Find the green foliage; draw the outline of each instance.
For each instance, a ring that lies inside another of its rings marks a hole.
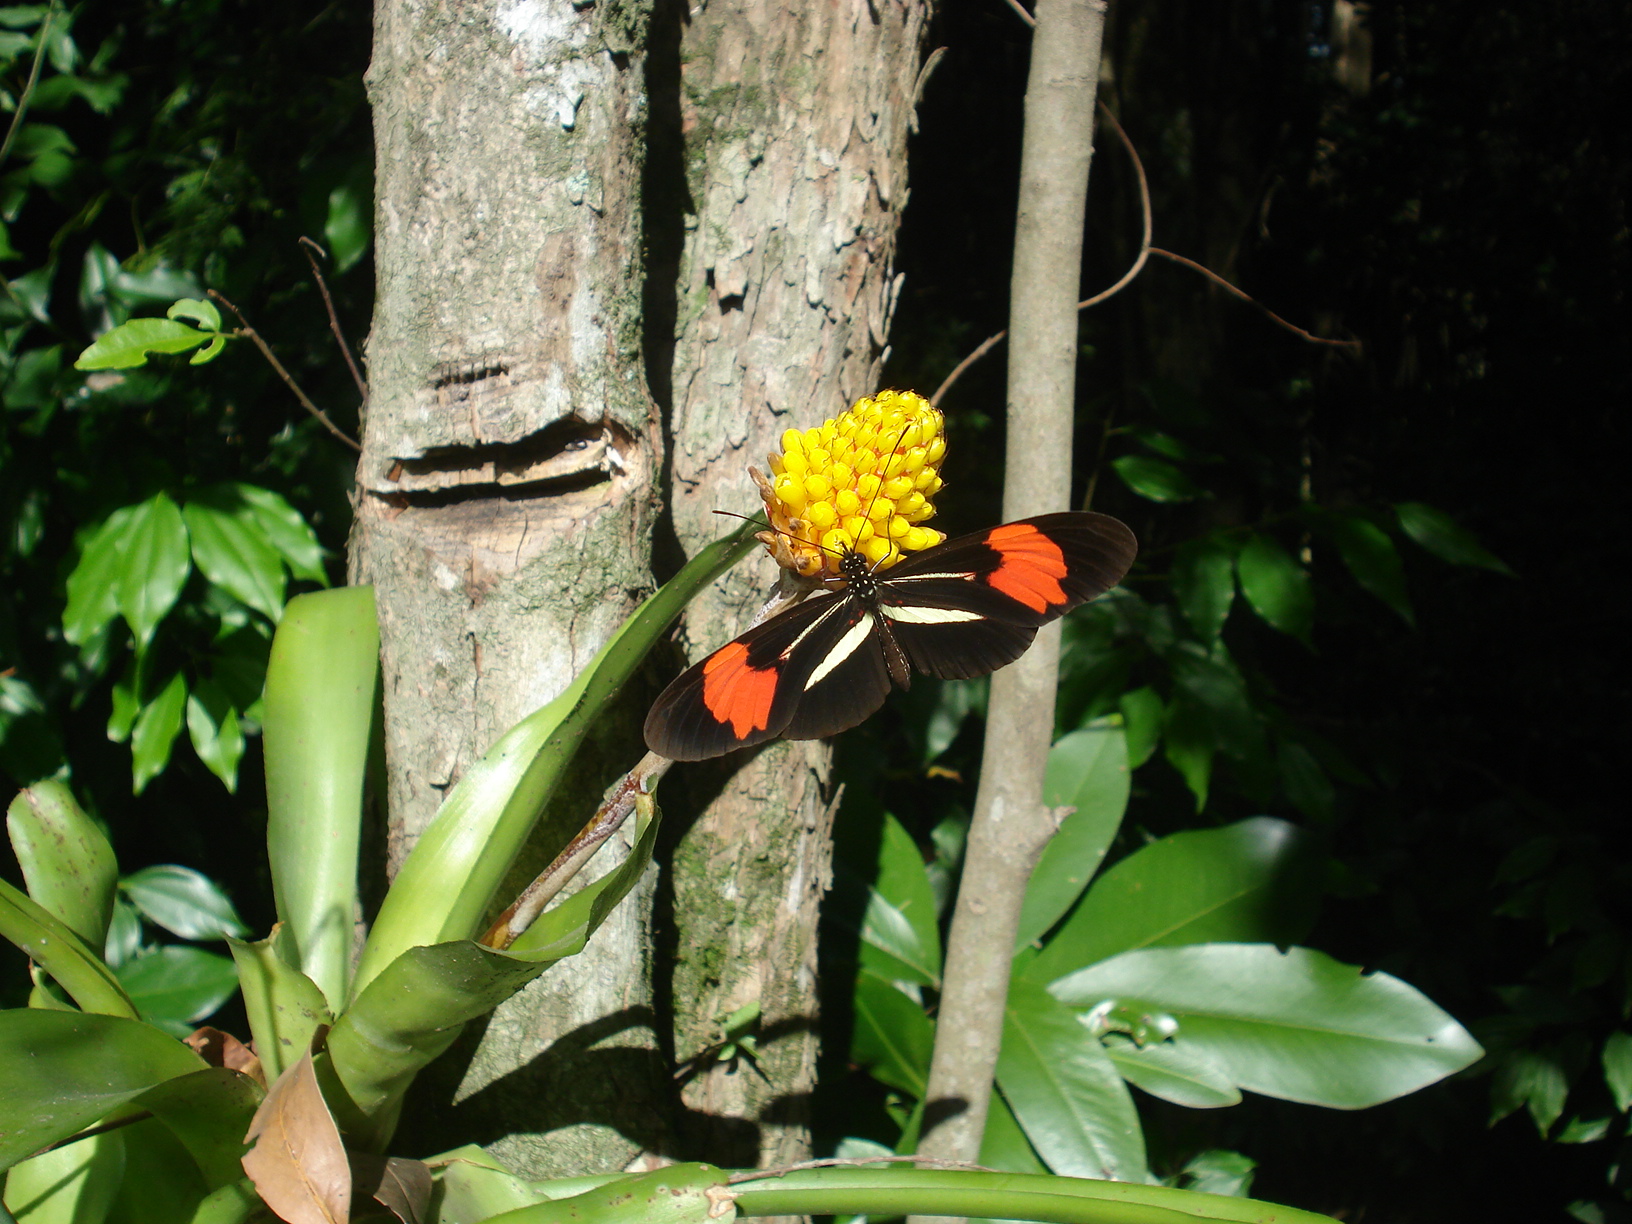
[[[1483,1053],[1470,1035],[1420,993],[1388,974],[1367,974],[1294,944],[1312,925],[1324,861],[1309,836],[1286,822],[1266,817],[1155,839],[1097,871],[1118,832],[1130,795],[1126,735],[1113,719],[1071,732],[1050,752],[1048,801],[1078,807],[1028,884],[1022,944],[1010,989],[986,1161],[1020,1173],[1040,1162],[1059,1174],[1144,1181],[1148,1157],[1144,1129],[1129,1084],[1172,1104],[1204,1109],[1238,1104],[1243,1091],[1341,1109],[1360,1108],[1408,1094],[1467,1067]],[[924,992],[939,981],[939,963],[924,963],[936,931],[922,911],[934,892],[920,849],[887,812],[858,933],[850,1057],[894,1092],[895,1150],[912,1151],[934,1034]],[[1178,1165],[1166,1174],[1173,1181],[1204,1178],[1213,1166],[1234,1170],[1213,1183],[1245,1188],[1252,1162],[1214,1152],[1201,1166]]]

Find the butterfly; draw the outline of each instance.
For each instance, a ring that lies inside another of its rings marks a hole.
[[[827,737],[860,724],[882,705],[893,684],[907,689],[913,671],[946,680],[982,676],[1016,660],[1030,645],[1038,628],[1118,584],[1138,551],[1134,534],[1119,520],[1094,512],[1062,512],[1032,517],[950,540],[908,556],[886,571],[874,571],[862,554],[846,550],[839,563],[845,586],[815,593],[721,647],[673,681],[654,702],[643,727],[649,749],[674,761],[700,761],[775,738],[810,739]]]

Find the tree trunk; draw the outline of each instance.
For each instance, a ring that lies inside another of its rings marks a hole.
[[[659,419],[640,373],[640,171],[644,142],[640,11],[539,0],[379,0],[369,84],[376,114],[378,303],[369,346],[371,389],[353,545],[354,580],[376,584],[381,619],[391,820],[389,862],[396,867],[462,771],[514,723],[562,690],[649,587],[655,475],[662,461]],[[419,1121],[415,1140],[434,1146],[437,1125],[450,1135],[506,1136],[500,1154],[531,1172],[617,1167],[646,1147],[663,1147],[662,1069],[653,1027],[647,945],[650,888],[635,894],[566,973],[548,974],[496,1014],[459,1088],[460,1107]],[[636,757],[628,730],[583,754],[582,807]]]
[[[906,143],[928,11],[924,3],[783,5],[763,0],[716,3],[693,12],[681,46],[680,112],[689,208],[684,220],[673,369],[671,494],[676,532],[687,553],[723,530],[715,508],[753,514],[761,505],[745,469],[765,463],[786,428],[815,426],[875,390],[899,280],[892,273],[895,238],[906,197]],[[729,1164],[780,1163],[808,1156],[809,1097],[815,1082],[817,905],[829,882],[833,797],[827,790],[828,750],[816,743],[783,743],[701,775],[699,790],[718,794],[685,835],[673,859],[675,1050],[685,1060],[720,1040],[719,1019],[750,1003],[760,1005],[759,1072],[703,1059],[683,1087],[687,1151]],[[685,641],[695,659],[746,625],[775,583],[775,566],[760,558],[690,613]]]
[[[378,146],[378,305],[369,347],[371,387],[353,552],[353,580],[377,585],[381,610],[393,868],[462,771],[514,722],[559,692],[650,586],[658,472],[672,446],[673,532],[686,553],[721,532],[712,508],[757,509],[746,474],[788,425],[811,426],[873,389],[893,298],[890,259],[905,180],[905,138],[925,8],[686,7],[659,0],[649,29],[642,8],[544,0],[377,0],[375,60],[369,75]],[[691,1154],[740,1163],[800,1156],[808,1143],[804,1109],[814,1078],[815,920],[829,862],[825,751],[817,745],[775,746],[748,762],[673,771],[662,795],[673,828],[689,820],[685,794],[718,796],[676,846],[657,947],[676,961],[652,970],[651,887],[633,893],[580,957],[540,980],[461,1046],[469,1065],[433,1070],[404,1144],[429,1151],[474,1137],[529,1176],[620,1168],[642,1153]],[[719,1037],[716,1017],[752,1000],[762,1004],[762,1077],[700,1062],[682,1093],[690,1114],[677,1138],[663,1001],[673,1000],[673,1053],[683,1061]],[[738,629],[771,585],[764,562],[688,615],[687,641],[698,653]],[[638,710],[581,753],[581,809],[638,756]]]

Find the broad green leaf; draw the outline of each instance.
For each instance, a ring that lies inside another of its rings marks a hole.
[[[373,588],[351,587],[299,596],[288,604],[274,638],[268,667],[262,719],[268,802],[267,844],[277,912],[299,950],[301,969],[322,989],[333,1010],[344,1006],[351,962],[359,842],[370,739],[379,701],[379,640]],[[463,883],[450,877],[441,886],[456,891]]]
[[[198,871],[177,864],[149,866],[127,876],[121,882],[121,887],[128,900],[149,920],[181,938],[193,940],[210,940],[244,936],[248,930],[227,897],[215,883]]]
[[[230,958],[195,947],[172,945],[151,949],[119,967],[117,973],[122,985],[140,1011],[142,1018],[177,1037],[185,1037],[197,1024],[217,1011],[238,989],[237,973]]]
[[[118,614],[127,530],[139,507],[127,506],[115,511],[83,541],[79,560],[67,580],[67,603],[63,614],[64,636],[73,645],[85,646]]]
[[[186,717],[190,738],[197,755],[231,793],[236,793],[237,771],[245,748],[245,740],[238,716],[221,687],[207,680],[196,685],[187,702]]]
[[[1586,1118],[1574,1117],[1558,1132],[1553,1141],[1562,1144],[1580,1144],[1596,1142],[1606,1137],[1612,1124],[1612,1119],[1608,1117]]]
[[[137,1011],[108,967],[64,922],[0,877],[0,937],[9,941],[61,986],[83,1011],[133,1018]]]
[[[207,1189],[213,1190],[243,1176],[240,1161],[246,1146],[242,1139],[265,1091],[249,1077],[222,1067],[210,1067],[165,1081],[142,1094],[137,1103],[154,1114],[185,1146],[203,1177]]]
[[[1105,871],[1040,955],[1024,971],[1031,980],[1044,983],[1131,949],[1203,943],[1290,942],[1308,928],[1321,871],[1301,830],[1282,821],[1258,816],[1224,828],[1178,833],[1143,846]]]
[[[1203,1053],[1180,1042],[1157,1041],[1139,1045],[1119,1034],[1109,1034],[1103,1040],[1104,1048],[1116,1070],[1128,1081],[1153,1096],[1190,1108],[1211,1108],[1231,1106],[1240,1102],[1241,1096],[1226,1071],[1210,1062]]]
[[[196,366],[206,364],[214,359],[224,350],[227,337],[223,335],[216,335],[208,344],[193,354],[189,359],[188,364]]]
[[[1165,503],[1189,501],[1199,496],[1201,492],[1187,476],[1172,464],[1164,460],[1141,455],[1126,455],[1112,461],[1112,466],[1128,488],[1136,494],[1149,500]]]
[[[214,303],[206,299],[184,298],[173,303],[166,312],[167,319],[188,320],[208,332],[219,332],[222,328],[222,319]]]
[[[1367,519],[1354,515],[1332,514],[1323,517],[1324,524],[1336,545],[1341,558],[1358,584],[1389,606],[1410,626],[1416,624],[1406,585],[1404,570],[1393,542],[1387,534]]]
[[[1397,503],[1394,508],[1402,530],[1424,549],[1443,560],[1454,565],[1483,568],[1511,577],[1513,572],[1505,563],[1478,543],[1477,539],[1442,511],[1422,503]]]
[[[1017,949],[1040,939],[1070,909],[1095,874],[1119,828],[1126,808],[1130,785],[1125,734],[1120,727],[1102,723],[1066,735],[1051,747],[1047,761],[1043,797],[1052,806],[1070,805],[1075,809],[1047,844],[1027,886],[1017,938]]]
[[[107,726],[107,737],[113,743],[123,743],[129,740],[136,721],[143,708],[137,689],[139,680],[137,661],[133,655],[112,687],[109,718]]]
[[[755,547],[752,522],[705,548],[633,614],[562,694],[515,726],[461,777],[401,868],[375,920],[357,967],[355,990],[359,990],[406,949],[462,939],[475,933],[499,884],[533,831],[536,820],[587,730],[688,600]],[[553,855],[577,830],[558,830],[559,844],[534,848]]]
[[[998,1090],[994,1087],[989,1101],[986,1125],[982,1137],[978,1163],[989,1168],[1010,1172],[1032,1174],[1045,1174],[1048,1170],[1036,1154],[1019,1123]]]
[[[137,367],[145,364],[149,353],[177,354],[189,351],[211,340],[213,335],[175,320],[143,317],[129,320],[106,332],[82,352],[75,362],[75,368],[84,371],[110,370]]]
[[[1217,747],[1235,760],[1250,761],[1261,758],[1266,750],[1261,722],[1243,678],[1221,643],[1216,643],[1209,654],[1193,642],[1179,642],[1166,656],[1175,689],[1174,702],[1181,703],[1187,699],[1206,712]]]
[[[7,1071],[0,1079],[0,1114],[7,1122],[0,1134],[0,1168],[7,1168],[29,1154],[78,1132],[160,1083],[204,1068],[202,1060],[181,1042],[140,1021],[110,1016],[37,1009],[0,1010],[0,1063]]]
[[[1313,617],[1313,596],[1307,572],[1280,544],[1270,537],[1260,534],[1252,537],[1237,557],[1237,571],[1242,592],[1255,611],[1274,628],[1303,640],[1308,639]]]
[[[282,557],[295,577],[326,584],[323,561],[327,554],[310,526],[288,501],[271,490],[248,484],[231,485],[239,499],[252,510],[258,532]]]
[[[156,697],[141,709],[133,726],[131,738],[132,749],[133,793],[140,794],[151,780],[164,770],[169,760],[174,742],[182,727],[186,707],[187,689],[184,677],[179,672],[173,675]]]
[[[996,1075],[1002,1093],[1034,1148],[1053,1171],[1071,1176],[1100,1177],[1139,1182],[1147,1178],[1142,1130],[1129,1091],[1100,1044],[1071,1011],[1039,987],[1021,978],[1013,980],[1006,1007],[1003,1040]]]
[[[1632,1035],[1624,1031],[1616,1031],[1607,1038],[1604,1044],[1601,1057],[1605,1080],[1617,1110],[1624,1113],[1632,1106]]]
[[[921,1099],[925,1092],[934,1037],[934,1026],[921,1004],[890,983],[864,971],[857,975],[854,996],[854,1015],[850,1054],[852,1061],[868,1070],[877,1081]]]
[[[939,985],[942,959],[935,900],[921,853],[912,838],[894,817],[886,813],[882,823],[876,880],[869,893],[861,930],[860,963],[886,979],[898,977],[925,985]]]
[[[107,1218],[107,1224],[173,1224],[177,1221],[190,1222],[208,1192],[205,1182],[190,1152],[162,1122],[150,1116],[118,1130],[126,1145],[126,1170]]]
[[[316,1026],[332,1024],[333,1016],[319,987],[298,968],[299,955],[286,926],[279,924],[266,939],[252,943],[229,940],[256,1049],[270,1084],[309,1049]]]
[[[1540,1135],[1545,1138],[1562,1114],[1569,1088],[1568,1076],[1557,1058],[1546,1052],[1522,1049],[1511,1052],[1499,1062],[1492,1078],[1490,1122],[1493,1124],[1522,1107],[1527,1109]]]
[[[1228,943],[1142,949],[1117,956],[1050,983],[1049,992],[1066,1005],[1089,1010],[1111,999],[1127,1007],[1164,1012],[1178,1020],[1178,1040],[1222,1068],[1239,1087],[1273,1097],[1343,1109],[1363,1108],[1414,1092],[1472,1064],[1484,1053],[1470,1035],[1453,1019],[1408,984],[1382,972],[1367,974],[1307,948],[1279,952],[1273,945]]]
[[[1193,630],[1204,643],[1211,643],[1221,633],[1235,597],[1235,548],[1232,541],[1220,536],[1207,536],[1183,543],[1176,551],[1171,572],[1171,580],[1176,600]]]
[[[131,628],[139,651],[151,640],[155,628],[174,604],[191,571],[188,536],[181,512],[167,494],[160,493],[135,507],[120,536],[118,573],[119,608]]]
[[[1124,721],[1129,770],[1135,769],[1144,764],[1152,755],[1160,739],[1165,715],[1165,706],[1157,691],[1148,685],[1123,694],[1119,701],[1119,709]]]
[[[114,852],[99,826],[79,807],[67,785],[47,780],[21,791],[6,813],[8,833],[31,898],[67,925],[91,948],[101,947],[106,937],[112,911],[118,871]]]
[[[22,1161],[7,1171],[4,1182],[4,1206],[24,1224],[87,1224],[103,1220],[117,1195],[126,1170],[125,1136],[116,1130],[94,1136]]]
[[[205,491],[189,500],[183,512],[191,544],[193,561],[205,578],[275,622],[282,614],[285,592],[285,572],[281,557],[265,538],[253,509],[235,499],[233,485]]]

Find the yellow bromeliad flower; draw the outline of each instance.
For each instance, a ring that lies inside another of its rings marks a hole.
[[[840,579],[840,558],[849,548],[860,552],[877,571],[891,567],[907,553],[931,547],[945,539],[944,533],[921,525],[935,514],[931,498],[943,487],[938,471],[945,452],[942,414],[920,395],[903,391],[882,391],[815,429],[785,431],[781,453],[770,455],[771,477],[750,469],[764,501],[772,530],[758,534],[780,566],[807,581],[829,586]]]

